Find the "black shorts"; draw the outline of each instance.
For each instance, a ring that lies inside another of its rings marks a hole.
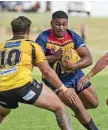
[[[43,86],[43,84],[41,83],[39,83],[35,80],[31,81],[33,82],[29,82],[25,85],[21,87],[14,89],[6,91],[4,91],[0,92],[0,105],[3,107],[10,109],[14,109],[18,107],[18,102],[26,104],[34,104],[35,102],[38,98],[42,90]]]

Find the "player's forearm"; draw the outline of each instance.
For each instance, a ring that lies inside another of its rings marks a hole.
[[[58,89],[64,84],[60,81],[60,80],[56,74],[51,68],[47,68],[47,70],[42,73],[46,80],[48,80],[48,82],[49,82]]]
[[[90,78],[97,74],[98,73],[105,68],[108,64],[108,55],[105,55],[99,59],[96,64],[88,74]]]
[[[72,68],[75,69],[82,69],[87,67],[91,65],[92,65],[92,58],[85,57],[83,58],[78,62],[76,64],[72,64]]]
[[[37,63],[37,66],[40,70],[42,74],[45,78],[47,80],[48,80],[50,84],[51,84],[56,88],[63,92],[65,92],[67,88],[66,88],[60,80],[58,76],[56,74],[52,68],[51,70],[51,68],[48,63],[49,62],[43,61],[45,62],[41,62]]]
[[[56,55],[52,55],[50,56],[46,56],[47,59],[49,63],[51,63],[57,60],[58,59],[54,56]]]
[[[98,67],[97,65],[95,66],[94,66],[92,70],[87,74],[88,79],[90,80],[91,78],[102,70],[102,67]]]

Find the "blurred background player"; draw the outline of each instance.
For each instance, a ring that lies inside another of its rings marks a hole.
[[[92,77],[104,69],[108,64],[108,51],[104,56],[99,59],[96,64],[87,75],[86,75],[80,79],[78,85],[78,89],[83,89],[84,85],[91,80]],[[106,102],[108,106],[108,98],[106,101]]]
[[[85,18],[81,18],[83,19],[81,26],[81,29],[80,30],[81,36],[86,44],[87,31],[87,26],[85,22]]]
[[[70,95],[69,91],[71,90],[67,89],[59,79],[55,72],[51,69],[42,51],[40,46],[32,41],[28,40],[29,38],[31,22],[28,18],[23,16],[19,16],[18,18],[14,19],[11,23],[13,35],[13,38],[4,42],[0,44],[0,122],[2,122],[5,117],[11,112],[11,109],[16,109],[18,106],[18,102],[31,105],[41,108],[49,110],[55,113],[56,119],[59,126],[61,130],[72,130],[70,126],[70,125],[67,113],[65,110],[65,106],[56,95],[56,94],[47,87],[41,83],[33,79],[32,78],[33,64],[35,64],[40,70],[44,76],[48,81],[59,89],[68,100],[69,97],[70,102],[75,102],[74,93]]]
[[[55,70],[61,80],[65,85],[66,87],[70,89],[70,93],[74,93],[76,97],[76,103],[71,103],[65,98],[61,92],[57,91],[55,87],[53,86],[43,77],[43,80],[46,85],[50,87],[55,91],[56,91],[61,100],[74,111],[76,117],[85,128],[89,130],[98,130],[98,129],[92,119],[88,114],[88,113],[86,109],[95,108],[98,106],[98,99],[95,91],[92,86],[90,82],[84,86],[83,90],[77,90],[77,85],[80,78],[84,76],[84,73],[80,70],[83,68],[85,68],[91,65],[92,63],[92,58],[90,53],[84,42],[84,40],[77,34],[73,31],[66,28],[68,28],[68,18],[67,14],[63,11],[57,11],[52,14],[52,18],[51,25],[52,28],[44,31],[37,37],[36,41],[42,48],[51,67]],[[64,60],[62,63],[62,58],[65,53],[70,51],[72,49],[76,50],[78,54],[81,58],[81,60],[74,64],[73,64],[68,60]]]

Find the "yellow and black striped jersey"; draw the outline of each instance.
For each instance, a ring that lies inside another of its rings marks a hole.
[[[41,62],[45,62],[46,60],[46,59],[42,50],[40,46],[32,41],[23,39],[18,39],[16,40],[9,40],[4,42],[0,44],[0,91],[4,91],[9,90],[20,87],[26,84],[30,81],[32,80],[32,75],[33,65],[33,61],[36,64]]]

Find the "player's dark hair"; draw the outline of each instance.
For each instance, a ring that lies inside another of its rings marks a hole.
[[[52,14],[52,19],[60,18],[64,18],[68,20],[68,16],[64,11],[60,10],[55,12]]]
[[[24,16],[19,16],[19,17],[13,20],[12,21],[11,23],[12,31],[14,35],[16,34],[20,35],[19,34],[21,35],[22,33],[22,35],[26,33],[26,31],[30,29],[31,23],[32,23],[31,20]]]

